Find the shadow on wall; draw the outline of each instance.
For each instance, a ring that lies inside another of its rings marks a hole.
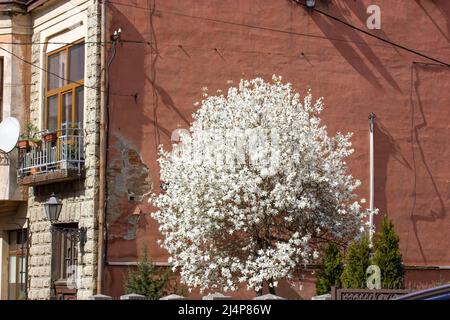
[[[150,55],[151,55],[150,67],[148,71],[146,70],[143,82],[148,83],[150,86],[152,110],[150,120],[155,129],[154,142],[156,148],[154,152],[158,153],[158,147],[161,143],[161,136],[163,136],[170,141],[172,134],[172,130],[164,127],[158,122],[158,110],[161,102],[169,111],[174,113],[184,122],[190,127],[190,122],[182,113],[176,105],[169,93],[163,87],[158,84],[157,63],[161,58],[158,46],[158,41],[155,28],[155,17],[157,17],[156,2],[157,1],[153,0],[150,7],[147,31],[150,37],[151,47]],[[180,45],[179,48],[189,57],[189,53]]]
[[[185,122],[188,127],[190,127],[190,122],[177,107],[174,102],[169,93],[155,82],[153,81],[156,80],[146,75],[146,80],[151,84],[155,95],[160,98],[162,103],[169,111],[177,114],[180,119]],[[163,131],[161,132],[170,139],[171,137],[171,131],[164,128],[158,127]],[[157,119],[156,115],[155,113],[154,118]],[[158,124],[156,122],[155,126]]]
[[[392,89],[401,92],[401,89],[393,77],[383,64],[383,63],[378,57],[358,31],[346,26],[342,23],[331,19],[316,12],[311,12],[311,18],[316,24],[322,32],[330,41],[336,49],[355,70],[370,83],[375,87],[381,89],[380,77],[386,81]],[[359,2],[354,2],[343,7],[339,7],[330,14],[352,25],[352,21],[348,21],[342,12],[349,14],[349,9],[357,16],[359,20],[366,20],[368,16],[365,8],[363,4]],[[377,29],[378,34],[387,40],[387,36]],[[372,71],[374,67],[378,74]],[[355,45],[359,51],[354,49]],[[337,6],[341,3],[337,1]],[[368,65],[369,61],[372,66]]]
[[[383,124],[383,119],[376,118],[374,125],[374,181],[375,189],[374,191],[375,205],[380,211],[380,213],[387,214],[389,215],[389,211],[386,191],[388,175],[388,166],[391,159],[394,159],[410,171],[413,169],[402,153],[399,145],[389,131]],[[375,225],[378,227],[381,223],[382,215],[380,214],[374,217]]]
[[[148,199],[154,185],[159,186],[156,168],[156,163],[143,156],[143,150],[156,155],[162,139],[171,139],[171,131],[160,124],[158,114],[167,114],[167,110],[159,111],[159,105],[167,107],[169,112],[174,113],[185,122],[189,123],[180,112],[169,93],[158,83],[157,64],[161,59],[154,22],[157,18],[156,0],[146,1],[142,0],[140,4],[148,5],[148,9],[144,10],[111,3],[109,7],[110,31],[122,28],[122,39],[140,43],[122,42],[117,47],[117,52],[110,70],[111,89],[110,100],[110,133],[107,180],[108,186],[108,210],[107,214],[108,236],[108,258],[125,258],[135,260],[140,251],[141,241],[137,241],[138,233],[154,236],[153,231],[154,223],[149,220],[147,215],[151,210]]]
[[[318,13],[312,12],[311,18],[327,38],[334,39],[343,39],[341,40],[329,40],[333,45],[351,66],[362,76],[375,87],[382,88],[380,81],[380,76],[396,91],[401,92],[400,87],[381,61],[373,51],[370,46],[364,39],[359,32],[335,20],[333,20]],[[347,6],[344,3],[343,7],[339,7],[335,10],[333,10],[332,15],[348,23],[353,23],[346,19],[342,12],[349,12],[349,8],[360,20],[368,18],[363,4],[359,2],[353,2]],[[372,66],[378,73],[376,75],[372,70]],[[358,52],[353,48],[355,45],[358,49]],[[385,34],[381,34],[384,38],[387,39]],[[369,61],[373,66],[368,65]]]
[[[109,28],[111,33],[118,28],[122,29],[122,40],[136,41],[141,43],[122,42],[117,45],[117,50],[109,71],[110,86],[109,129],[109,142],[107,180],[108,204],[107,220],[109,245],[112,245],[116,239],[130,240],[134,238],[137,227],[141,222],[138,215],[133,214],[138,206],[137,202],[146,191],[140,190],[145,188],[145,184],[150,184],[148,170],[141,158],[140,151],[135,145],[139,144],[144,138],[144,129],[151,121],[145,116],[143,95],[144,91],[145,67],[146,56],[150,49],[148,41],[140,30],[135,29],[135,19],[141,19],[145,21],[146,14],[137,10],[122,12],[123,7],[110,3],[109,8]],[[131,246],[127,246],[127,255],[137,256],[136,243]],[[109,60],[113,56],[109,51]]]
[[[450,42],[450,2],[447,0],[437,0],[431,1],[415,0],[416,4],[423,10],[425,14],[430,20],[442,36]],[[444,30],[435,20],[432,16],[429,11],[430,10],[425,7],[429,7],[430,5],[434,5],[444,18],[445,18],[447,26],[447,30]]]
[[[424,253],[422,241],[419,236],[418,226],[420,222],[430,223],[444,219],[447,214],[443,198],[441,194],[427,158],[430,150],[424,151],[427,145],[422,142],[422,138],[428,138],[426,130],[429,129],[425,111],[422,92],[426,89],[419,90],[423,82],[420,79],[419,70],[430,72],[431,75],[435,75],[437,71],[445,71],[442,66],[438,65],[421,64],[413,63],[411,67],[411,95],[410,99],[411,111],[411,148],[413,159],[414,186],[413,191],[414,199],[410,214],[414,235],[415,235],[423,262],[427,264],[427,259]],[[430,187],[431,192],[435,197],[428,196],[425,205],[423,199],[418,198],[424,190],[428,191],[425,187]],[[426,81],[435,88],[436,78],[431,81]],[[435,108],[439,107],[440,103],[432,105]],[[441,105],[444,109],[447,106]]]

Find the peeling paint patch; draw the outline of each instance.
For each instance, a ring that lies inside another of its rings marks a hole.
[[[132,240],[136,238],[136,234],[141,214],[140,204],[146,204],[152,192],[152,183],[151,174],[148,166],[144,163],[140,154],[136,148],[134,148],[132,143],[119,134],[114,135],[116,141],[113,145],[107,173],[108,191],[108,210],[107,215],[108,225],[125,223],[127,228],[111,229],[115,231],[110,233],[110,238],[115,238],[119,237],[128,240]]]
[[[141,216],[140,215],[138,216],[135,215],[133,216],[128,217],[128,222],[131,226],[128,227],[127,232],[125,236],[123,236],[123,239],[128,240],[132,240],[136,238],[137,229],[139,224],[139,221]]]

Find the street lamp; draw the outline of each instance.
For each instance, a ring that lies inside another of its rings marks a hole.
[[[45,212],[47,220],[51,222],[52,226],[51,230],[53,234],[56,230],[56,229],[75,240],[80,242],[80,246],[83,246],[87,239],[87,228],[77,228],[79,229],[73,228],[57,227],[53,226],[58,222],[59,218],[62,208],[62,202],[56,197],[53,192],[51,196],[44,205]]]
[[[57,222],[59,218],[61,212],[62,206],[62,202],[57,198],[56,197],[54,193],[52,193],[51,197],[48,199],[46,203],[44,203],[45,212],[47,220],[49,221],[53,224]]]
[[[309,8],[314,8],[315,6],[315,0],[306,0],[306,6]]]

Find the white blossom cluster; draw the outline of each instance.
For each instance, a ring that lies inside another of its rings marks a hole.
[[[161,178],[166,187],[164,192],[149,199],[160,209],[152,215],[159,223],[163,239],[160,244],[169,252],[174,269],[180,269],[182,281],[192,287],[235,291],[241,283],[258,292],[265,282],[275,287],[280,279],[291,278],[300,265],[314,262],[323,243],[327,241],[348,241],[359,234],[370,211],[363,210],[354,192],[361,183],[348,174],[345,160],[352,152],[349,134],[330,137],[318,117],[324,106],[321,98],[313,103],[311,92],[302,97],[293,90],[291,84],[283,84],[280,77],[274,77],[271,83],[259,78],[241,81],[238,87],[231,87],[226,95],[206,96],[196,113],[189,134],[181,134],[179,143],[169,152],[162,149],[159,159]],[[253,135],[248,132],[262,132],[267,141],[251,143]]]

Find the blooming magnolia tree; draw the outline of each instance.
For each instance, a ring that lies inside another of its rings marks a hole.
[[[318,117],[323,107],[322,99],[313,102],[310,92],[302,98],[292,88],[291,84],[284,84],[275,76],[270,84],[259,77],[250,81],[242,80],[237,88],[232,86],[226,95],[206,96],[195,115],[190,132],[180,133],[180,141],[170,152],[162,150],[159,162],[165,189],[160,195],[153,195],[151,201],[160,209],[152,215],[159,223],[164,238],[161,243],[170,254],[174,269],[180,268],[182,281],[192,287],[207,289],[236,290],[241,283],[259,292],[265,282],[273,289],[281,278],[291,278],[298,268],[317,259],[323,241],[346,241],[358,235],[364,225],[362,221],[369,212],[361,208],[353,191],[361,184],[348,173],[345,160],[352,152],[349,134],[330,137]]]

